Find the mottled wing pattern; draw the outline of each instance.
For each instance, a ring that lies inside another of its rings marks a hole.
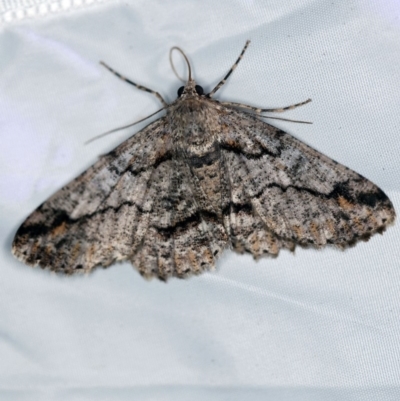
[[[295,249],[295,245],[320,247],[331,244],[344,248],[383,230],[396,219],[393,205],[383,191],[362,176],[330,159],[279,129],[261,121],[260,112],[282,112],[306,104],[312,99],[279,109],[264,109],[228,102],[218,102],[212,98],[238,65],[250,42],[247,41],[238,59],[217,86],[206,95],[192,77],[190,64],[184,52],[178,46],[170,49],[180,51],[188,65],[188,81],[178,91],[178,98],[168,105],[159,93],[135,83],[101,62],[113,74],[141,90],[154,94],[165,106],[150,117],[165,109],[166,114],[123,143],[54,195],[29,216],[16,233],[13,244],[13,254],[26,264],[68,273],[90,270],[99,265],[105,267],[118,260],[130,260],[143,276],[165,279],[171,276],[184,277],[214,268],[216,259],[225,248],[230,247],[239,252],[249,252],[256,258],[266,254],[277,256],[281,248]]]
[[[145,277],[156,276],[161,279],[166,279],[171,276],[182,278],[192,274],[198,274],[214,268],[216,258],[227,245],[228,239],[223,227],[213,214],[208,212],[202,201],[202,197],[196,186],[196,182],[189,165],[179,152],[160,167],[153,179],[155,192],[148,199],[146,205],[147,219],[145,223],[147,230],[142,247],[132,256],[131,261]]]
[[[382,230],[396,218],[392,203],[379,188],[358,174],[323,155],[289,135],[252,115],[229,107],[214,106],[206,111],[217,114],[219,122],[210,125],[212,131],[203,133],[199,123],[196,141],[188,145],[183,138],[177,140],[166,117],[159,119],[106,155],[76,179],[59,191],[32,213],[15,234],[13,253],[25,263],[67,273],[90,271],[97,265],[106,266],[118,260],[130,260],[143,276],[165,279],[171,276],[183,277],[213,268],[217,257],[228,245],[239,252],[247,251],[258,257],[264,254],[277,255],[281,248],[294,249],[296,244],[320,247],[330,243],[343,248]],[[193,122],[194,115],[190,110],[181,118]]]
[[[250,252],[256,257],[264,253],[276,255],[281,247],[293,249],[296,243],[303,246],[311,245],[321,247],[327,244],[334,244],[342,248],[353,244],[360,239],[367,240],[373,233],[383,231],[386,225],[394,222],[395,214],[392,204],[384,192],[371,182],[355,172],[327,157],[286,133],[262,121],[256,116],[231,108],[226,108],[220,115],[220,122],[222,129],[219,139],[225,171],[230,183],[230,211],[226,220],[233,247],[238,250]]]
[[[74,180],[56,193],[31,214],[17,232],[13,244],[13,254],[29,265],[38,265],[44,268],[72,273],[77,270],[89,271],[96,265],[106,266],[117,260],[127,259],[132,253],[132,248],[139,247],[145,231],[147,215],[143,212],[147,207],[148,199],[154,195],[154,189],[151,185],[164,171],[162,167],[163,162],[171,157],[169,137],[165,130],[165,119],[159,119],[126,141],[110,153],[101,157],[95,164]]]
[[[212,219],[205,209],[199,209],[200,198],[196,194],[189,166],[175,153],[170,136],[165,129],[165,119],[160,119],[132,137],[101,159],[76,179],[60,190],[31,214],[17,232],[13,244],[13,254],[27,264],[66,273],[91,270],[98,265],[107,266],[118,260],[130,260],[143,276],[155,276],[164,279],[170,276],[183,277],[213,268],[215,258],[227,245],[227,236],[219,223]]]

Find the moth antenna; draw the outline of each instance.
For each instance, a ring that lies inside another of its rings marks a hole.
[[[241,60],[247,48],[250,43],[250,40],[247,40],[243,49],[241,53],[236,61],[226,75],[217,85],[208,95],[210,98],[224,85],[226,81],[232,73],[234,71]]]
[[[183,82],[187,82],[185,80],[180,77],[175,68],[174,63],[173,65],[172,54],[173,50],[176,50],[180,52],[184,58],[188,66],[188,75],[189,75],[187,83],[188,82],[192,80],[191,71],[191,66],[189,61],[186,55],[182,49],[178,47],[175,46],[170,49],[170,52],[169,56],[171,67],[177,78]]]
[[[278,120],[291,122],[298,123],[309,124],[313,124],[312,122],[299,120],[288,119],[284,118],[276,117],[264,116],[260,116],[263,118],[269,119],[273,119]]]
[[[135,83],[129,79],[119,73],[102,61],[99,63],[103,66],[116,76],[122,80],[134,86],[139,89],[152,94],[156,96],[161,102],[164,106],[167,106],[168,104],[159,93],[139,84]]]
[[[160,112],[168,108],[168,106],[162,108],[146,117],[135,122],[127,125],[116,128],[101,134],[90,139],[84,143],[85,145],[90,143],[107,135],[126,128],[133,126],[143,121],[144,121]]]

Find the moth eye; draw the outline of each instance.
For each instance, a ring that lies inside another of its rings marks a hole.
[[[179,88],[177,92],[179,98],[181,96],[184,90],[184,86],[183,86]]]
[[[198,85],[197,86],[196,84],[195,89],[198,95],[203,95],[204,91],[202,87]]]

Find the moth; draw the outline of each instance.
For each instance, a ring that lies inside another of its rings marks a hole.
[[[16,233],[12,247],[13,255],[26,264],[65,273],[88,272],[97,266],[107,267],[117,261],[129,260],[143,276],[165,280],[172,276],[181,278],[213,269],[220,254],[228,247],[239,253],[250,252],[256,259],[264,255],[277,256],[282,247],[293,251],[296,246],[321,248],[328,244],[344,249],[360,240],[367,240],[376,232],[382,233],[395,219],[395,211],[391,202],[382,190],[362,176],[313,149],[287,133],[263,121],[263,113],[285,111],[305,104],[309,101],[278,109],[264,109],[213,99],[215,95],[237,66],[248,46],[248,40],[239,57],[227,74],[208,95],[192,78],[190,62],[180,48],[171,48],[181,52],[188,66],[188,80],[179,88],[176,100],[168,104],[159,93],[132,82],[102,62],[103,66],[120,78],[140,89],[154,94],[162,102],[165,114],[128,139],[109,153],[100,157],[96,163],[38,207],[25,221]]]

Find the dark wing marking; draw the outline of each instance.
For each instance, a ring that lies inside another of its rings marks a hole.
[[[395,212],[392,204],[382,190],[362,176],[313,149],[290,135],[264,122],[252,115],[228,107],[219,119],[222,129],[219,140],[232,188],[232,202],[235,206],[230,210],[241,210],[242,218],[231,236],[234,244],[242,227],[246,227],[240,241],[245,249],[258,256],[259,251],[251,246],[250,236],[255,236],[255,232],[260,229],[260,219],[263,224],[263,233],[268,239],[261,241],[269,254],[274,249],[283,246],[292,248],[294,243],[319,247],[329,243],[342,247],[353,244],[359,239],[367,239],[376,232],[380,232],[395,219]],[[238,221],[234,211],[229,222]],[[253,227],[252,235],[249,227]],[[271,241],[275,245],[268,246]]]
[[[16,233],[13,244],[13,253],[17,258],[30,265],[37,265],[57,271],[73,272],[77,270],[89,271],[96,265],[107,266],[115,260],[127,259],[132,253],[136,233],[140,228],[140,218],[152,176],[159,166],[172,158],[170,138],[165,130],[165,119],[161,118],[130,138],[108,154],[102,157],[91,167],[56,193],[31,214]]]
[[[226,234],[204,203],[198,203],[199,195],[191,182],[193,176],[187,163],[175,154],[164,126],[163,120],[159,120],[137,134],[103,157],[79,177],[60,190],[31,214],[17,232],[13,244],[13,253],[21,260],[28,264],[66,273],[91,270],[98,265],[107,266],[118,260],[129,259],[143,276],[156,276],[163,279],[173,276],[183,277],[214,268],[215,256],[226,246]]]
[[[177,156],[165,164],[164,172],[153,178],[154,186],[154,192],[148,199],[147,209],[149,213],[147,223],[147,231],[143,238],[143,244],[132,258],[132,262],[145,277],[157,276],[162,279],[166,279],[170,276],[176,276],[181,278],[194,274],[198,274],[214,268],[216,256],[227,246],[227,237],[223,227],[212,212],[199,201],[201,197],[199,190],[193,182],[193,177],[188,164],[182,157]],[[164,182],[163,189],[155,183]]]

